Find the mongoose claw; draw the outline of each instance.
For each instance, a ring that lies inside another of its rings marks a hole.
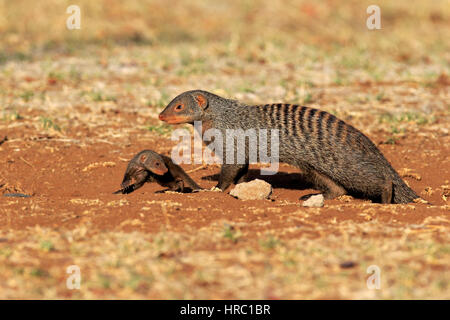
[[[123,187],[122,193],[124,194],[128,194],[134,191],[136,190],[134,189],[136,189],[134,184],[133,184],[129,186],[128,186],[124,188]]]
[[[135,190],[135,186],[133,185],[134,184],[130,185],[124,188],[118,190],[113,193],[114,194],[128,194],[134,191]]]

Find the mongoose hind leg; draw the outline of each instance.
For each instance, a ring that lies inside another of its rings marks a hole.
[[[246,174],[248,170],[248,164],[223,164],[222,166],[218,183],[215,187],[224,191],[233,183],[235,183],[239,181]]]
[[[385,204],[389,204],[392,203],[393,189],[393,185],[392,180],[388,179],[383,187],[381,195],[381,203]]]
[[[169,191],[178,192],[179,192],[183,193],[185,189],[184,188],[184,184],[183,180],[176,179],[175,181],[172,181],[169,183],[160,184],[163,186],[168,187],[167,189],[155,191],[155,193],[165,193]]]
[[[191,189],[192,192],[197,192],[201,190],[203,190],[203,188],[198,185],[194,180],[185,173],[182,176],[183,187],[186,188],[186,187]]]
[[[317,189],[321,191],[325,199],[333,199],[342,195],[347,194],[347,191],[340,185],[327,176],[318,172],[312,168],[308,173],[309,178],[310,177],[311,181]]]
[[[181,179],[176,179],[175,183],[170,187],[171,192],[172,191],[184,193],[185,191],[184,181]]]

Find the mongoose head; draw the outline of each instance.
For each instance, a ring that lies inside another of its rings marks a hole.
[[[139,188],[146,182],[150,180],[151,182],[152,174],[157,175],[164,175],[168,170],[161,156],[157,153],[153,151],[149,150],[144,150],[136,155],[129,163],[126,170],[121,186],[122,189],[115,192],[116,193],[129,193]]]
[[[145,169],[157,175],[164,175],[168,170],[168,169],[165,164],[163,158],[157,153],[153,151],[149,150],[144,150],[137,155],[136,159],[138,163],[142,165]]]
[[[175,97],[159,115],[159,119],[166,122],[170,124],[188,123],[192,123],[195,121],[200,121],[204,113],[208,106],[208,93],[204,91],[198,90],[191,91],[185,92]]]

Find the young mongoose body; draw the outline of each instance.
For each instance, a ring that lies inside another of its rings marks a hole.
[[[139,188],[146,182],[156,182],[160,185],[166,187],[172,191],[185,192],[203,189],[194,182],[184,171],[181,167],[177,165],[168,157],[157,153],[151,150],[143,150],[133,157],[133,158],[128,165],[121,185],[121,189],[113,193],[119,193],[128,194]]]
[[[349,194],[385,203],[408,203],[419,197],[408,187],[370,139],[358,130],[327,112],[303,106],[286,104],[271,104],[252,106],[246,105],[234,100],[226,99],[202,90],[195,90],[182,93],[171,101],[159,115],[159,119],[171,124],[201,122],[204,129],[216,128],[225,136],[227,129],[256,129],[279,129],[279,162],[288,163],[301,169],[306,179],[322,192],[326,200],[345,194]],[[249,158],[247,151],[245,164],[228,164],[223,162],[217,188],[224,191],[233,183],[241,181],[248,171]],[[268,139],[268,149],[270,149],[270,139]]]

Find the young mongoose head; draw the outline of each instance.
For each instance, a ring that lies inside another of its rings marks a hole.
[[[153,151],[149,150],[145,150],[136,155],[135,158],[137,163],[141,165],[147,170],[152,172],[155,174],[160,175],[164,175],[168,170],[162,157],[157,153]]]
[[[139,153],[130,161],[128,165],[121,185],[122,189],[115,192],[116,193],[129,193],[139,188],[146,182],[151,179],[152,175],[164,175],[168,170],[161,156],[157,153],[153,151],[149,150],[144,150]]]
[[[188,91],[181,94],[174,98],[160,114],[159,119],[166,122],[170,124],[188,123],[192,123],[195,121],[199,121],[203,119],[202,117],[205,111],[208,107],[208,100],[210,93],[200,90],[195,90],[193,91]]]

